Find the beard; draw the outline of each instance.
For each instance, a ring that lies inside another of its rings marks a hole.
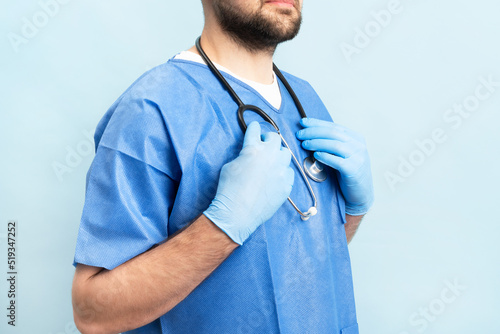
[[[301,12],[295,8],[276,8],[272,11],[263,11],[263,3],[257,12],[247,13],[231,4],[230,0],[214,0],[213,4],[215,15],[223,31],[227,33],[233,40],[246,49],[254,53],[262,51],[272,53],[274,52],[278,44],[292,39],[298,34],[302,21]]]

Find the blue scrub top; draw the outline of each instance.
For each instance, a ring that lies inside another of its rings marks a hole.
[[[74,262],[111,270],[130,259],[146,251],[196,219],[209,205],[216,193],[220,169],[224,164],[236,158],[241,149],[244,135],[237,121],[237,105],[206,65],[186,60],[171,59],[164,64],[150,70],[133,83],[111,107],[100,122],[95,132],[96,154],[87,176],[86,197],[78,235]],[[207,334],[214,333],[313,333],[358,334],[349,254],[345,234],[345,205],[334,170],[328,167],[328,179],[323,183],[310,182],[318,199],[318,214],[305,222],[287,200],[271,219],[258,228],[244,244],[236,249],[219,267],[176,307],[152,323],[129,333]],[[222,73],[245,104],[255,104],[268,113],[278,126],[300,163],[308,156],[294,135],[300,128],[300,115],[285,87],[279,82],[282,98],[281,108],[277,110],[252,88],[228,74]],[[331,116],[311,86],[302,79],[283,73],[296,93],[309,117],[331,121]],[[312,205],[312,199],[298,169],[292,161],[296,176],[290,197],[303,212]],[[245,121],[259,120],[264,132],[274,129],[253,112],[245,112]]]

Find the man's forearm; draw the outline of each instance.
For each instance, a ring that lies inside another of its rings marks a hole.
[[[238,245],[206,217],[202,215],[184,230],[164,243],[142,254],[111,270],[95,271],[99,268],[78,265],[73,284],[73,306],[76,325],[84,333],[117,333],[140,327],[149,323],[166,313],[186,297],[216,268],[225,260]]]
[[[356,232],[364,215],[357,216],[353,216],[346,214],[346,218],[345,229],[347,241],[349,244]]]

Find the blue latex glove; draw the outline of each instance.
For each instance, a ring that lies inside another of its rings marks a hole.
[[[312,118],[303,118],[299,123],[306,128],[295,133],[298,139],[303,140],[302,147],[307,150],[315,151],[314,156],[318,161],[337,170],[340,175],[339,179],[340,187],[346,202],[346,213],[350,215],[362,215],[366,213],[374,202],[374,194],[370,162],[364,138],[360,135],[345,127],[335,123]]]
[[[232,240],[241,245],[261,224],[270,219],[273,215],[286,200],[292,189],[294,178],[294,170],[290,167],[291,155],[289,150],[281,145],[281,139],[277,133],[269,132],[264,134],[261,141],[261,128],[259,123],[255,121],[248,125],[245,135],[242,150],[236,159],[224,165],[221,170],[216,196],[204,214],[208,218],[228,235]]]

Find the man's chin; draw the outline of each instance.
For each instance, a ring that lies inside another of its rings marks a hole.
[[[280,22],[281,25],[287,27],[287,29],[293,29],[292,27],[298,24],[300,26],[301,17],[300,12],[294,9],[284,8],[285,9],[276,8],[272,8],[263,15],[267,17],[267,20],[276,22]]]
[[[293,7],[281,7],[266,3],[263,7],[266,11],[283,15],[292,16],[300,16],[300,12],[297,8]]]

